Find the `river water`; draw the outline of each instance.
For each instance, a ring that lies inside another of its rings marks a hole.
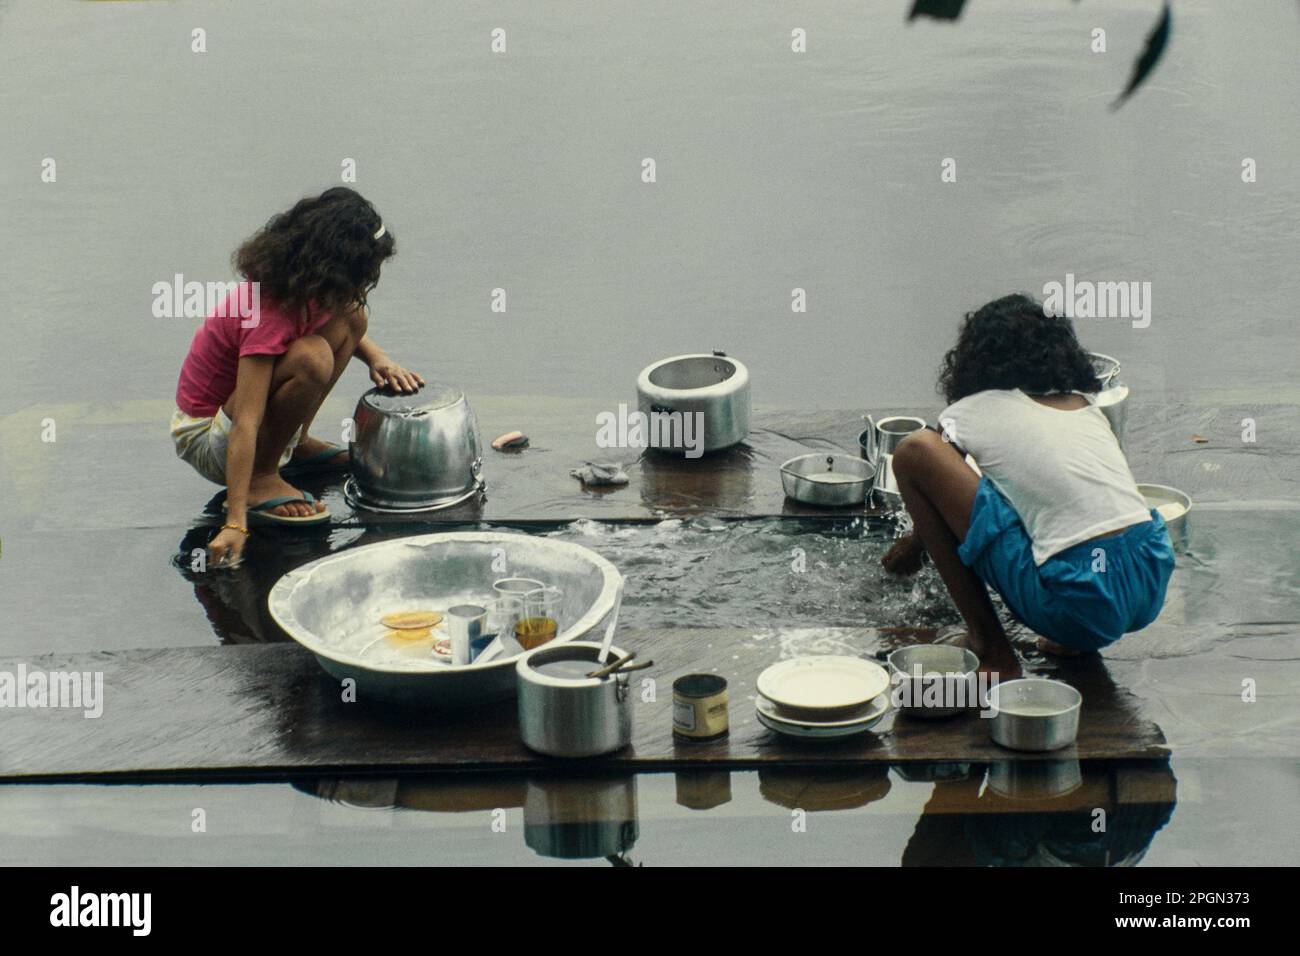
[[[934,404],[934,373],[962,313],[999,294],[1076,278],[1151,283],[1151,321],[1078,320],[1085,345],[1123,358],[1125,380],[1143,399],[1187,416],[1228,404],[1295,406],[1295,264],[1300,258],[1299,20],[1291,2],[1178,4],[1170,49],[1151,80],[1122,111],[1108,111],[1157,12],[1150,2],[1037,3],[981,0],[956,24],[904,23],[905,3],[651,3],[219,2],[173,5],[0,0],[0,257],[7,345],[0,352],[0,644],[4,656],[264,639],[266,580],[196,581],[175,564],[207,489],[175,461],[163,431],[194,319],[153,316],[155,282],[227,280],[231,249],[279,208],[337,183],[348,159],[400,245],[372,299],[372,335],[403,363],[493,401],[632,400],[636,371],[662,355],[722,347],[749,364],[758,405],[835,408]],[[1068,862],[1281,862],[1300,860],[1282,814],[1296,791],[1297,496],[1252,488],[1268,449],[1197,522],[1198,545],[1181,560],[1169,608],[1151,632],[1116,647],[1107,664],[1161,725],[1176,753],[1166,794],[1136,826],[1146,839],[1109,857],[1065,850],[1022,813],[1001,845],[974,847],[972,862],[1010,862],[1024,846]],[[0,844],[8,860],[247,862],[350,860],[533,861],[524,841],[477,840],[481,819],[427,794],[360,794],[319,781],[297,785],[123,788],[0,787]],[[951,624],[956,618],[932,573],[904,585],[882,579],[875,564],[888,532],[863,528],[799,534],[816,576],[763,575],[789,559],[779,522],[721,528],[705,521],[633,529],[582,522],[547,532],[594,547],[629,574],[628,625],[660,625]],[[768,862],[765,835],[787,824],[780,782],[737,773],[732,801],[700,814],[668,776],[640,778],[641,854],[654,862]],[[938,783],[894,776],[892,788],[875,780],[780,860],[898,863]],[[189,808],[207,802],[244,820],[200,852],[187,842]],[[1261,711],[1236,708],[1242,665],[1266,687]],[[528,788],[504,780],[499,801],[527,825]],[[345,413],[366,378],[351,368],[329,410]],[[951,796],[977,822],[988,809],[974,793]],[[791,29],[807,30],[807,53],[790,52]],[[1107,30],[1108,53],[1088,50],[1096,27]],[[506,29],[507,53],[489,49],[493,28]],[[345,548],[356,529],[339,529],[328,546]],[[493,289],[506,290],[506,312],[491,311]],[[656,182],[641,182],[644,159],[655,159]],[[205,30],[206,53],[191,52],[195,28]],[[955,160],[956,182],[940,181],[944,160]],[[806,293],[807,311],[792,312],[792,290]]]

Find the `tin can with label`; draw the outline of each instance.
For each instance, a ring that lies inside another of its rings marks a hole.
[[[483,633],[487,609],[476,605],[458,605],[448,609],[445,618],[445,626],[450,640],[452,662],[453,666],[468,665],[472,659],[472,644],[479,640]]]
[[[729,729],[727,682],[717,674],[692,674],[677,678],[673,684],[673,737],[686,741],[699,742],[716,740],[728,735]]]

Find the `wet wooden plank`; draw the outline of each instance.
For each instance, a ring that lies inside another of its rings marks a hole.
[[[378,526],[396,523],[432,526],[486,521],[517,524],[565,522],[583,518],[613,521],[650,521],[668,517],[708,516],[729,519],[776,516],[833,519],[886,513],[878,503],[839,509],[812,508],[786,499],[780,482],[779,464],[795,456],[821,450],[856,454],[864,422],[856,410],[769,410],[755,412],[749,440],[739,446],[693,460],[652,451],[598,448],[596,414],[609,410],[592,402],[552,399],[506,401],[485,399],[475,405],[484,442],[486,495],[446,510],[412,515],[391,515],[353,508],[341,493],[341,479],[299,479],[298,484],[323,498],[335,517],[334,526]],[[1245,406],[1227,408],[1167,407],[1138,403],[1129,412],[1127,454],[1137,479],[1183,487],[1199,502],[1231,499],[1248,485],[1255,498],[1291,497],[1289,470],[1296,458],[1285,439],[1277,437],[1297,418],[1295,410]],[[625,487],[587,488],[569,474],[586,461],[620,462],[631,480]],[[522,450],[498,452],[486,447],[493,436],[517,429],[529,434],[532,443]],[[1270,423],[1269,434],[1254,445],[1241,442],[1240,421],[1253,414]],[[934,421],[939,407],[873,408],[876,417],[905,413]],[[208,505],[209,520],[219,520],[220,498]],[[1210,439],[1203,444],[1192,441],[1193,434]]]
[[[342,703],[339,686],[296,644],[111,652],[0,662],[0,672],[16,673],[21,662],[28,670],[103,672],[104,709],[101,717],[89,720],[76,710],[0,709],[0,779],[55,779],[291,776],[356,771],[530,770],[562,763],[532,754],[519,742],[512,702],[473,712],[401,711],[366,702],[362,683],[358,703]],[[1034,759],[999,748],[988,739],[987,723],[974,714],[943,721],[923,721],[890,714],[872,732],[833,745],[792,742],[768,732],[753,717],[754,681],[763,668],[780,658],[809,653],[875,654],[904,642],[933,639],[932,632],[823,629],[770,631],[681,629],[620,633],[618,643],[657,663],[641,676],[655,681],[653,701],[636,694],[634,742],[625,752],[578,764],[584,769],[666,770],[816,765],[822,767]],[[1141,713],[1134,698],[1110,681],[1101,659],[1082,659],[1065,665],[1060,675],[1080,688],[1085,700],[1078,743],[1059,757],[1145,759],[1166,755],[1161,731]],[[730,681],[732,733],[726,740],[707,744],[676,744],[671,735],[671,682],[676,676],[696,671],[717,671]]]
[[[548,400],[476,406],[484,448],[485,495],[442,511],[395,515],[355,508],[343,497],[341,479],[294,479],[298,485],[324,499],[338,525],[493,523],[553,523],[585,518],[615,521],[646,521],[703,514],[724,519],[781,516],[841,519],[866,514],[883,514],[884,510],[874,505],[830,509],[805,506],[785,498],[778,467],[789,458],[816,451],[858,454],[858,436],[865,426],[858,412],[759,412],[754,415],[749,439],[740,445],[695,459],[650,450],[602,449],[596,445],[596,405]],[[590,488],[571,476],[570,471],[588,462],[619,462],[628,474],[628,485]],[[487,447],[493,436],[514,430],[522,430],[531,437],[528,448],[497,452]],[[214,498],[206,509],[210,520],[219,519],[221,498]]]

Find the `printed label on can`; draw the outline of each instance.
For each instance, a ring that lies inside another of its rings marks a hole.
[[[695,709],[693,705],[676,699],[673,703],[673,722],[676,729],[683,731],[690,732],[696,729]]]

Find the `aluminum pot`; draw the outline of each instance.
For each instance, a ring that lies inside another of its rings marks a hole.
[[[1172,543],[1176,550],[1187,551],[1189,542],[1188,519],[1194,503],[1189,495],[1178,489],[1165,485],[1146,483],[1140,483],[1136,487],[1146,500],[1148,507],[1160,511]]]
[[[979,658],[968,649],[951,645],[933,644],[919,644],[896,649],[887,658],[893,687],[891,694],[894,705],[901,711],[918,717],[947,717],[962,713],[969,708],[979,706],[976,679]],[[939,704],[925,702],[939,695]]]
[[[1018,751],[1054,751],[1070,745],[1076,740],[1082,699],[1078,690],[1063,682],[1042,678],[1023,678],[993,685],[988,694],[988,707],[993,713],[990,723],[992,740],[1002,746]]]
[[[582,671],[599,669],[600,642],[568,642],[562,646],[544,645],[522,656],[516,664],[518,714],[521,738],[530,749],[549,756],[573,758],[594,756],[619,750],[630,744],[632,733],[631,700],[627,674],[616,674],[600,678],[580,677]],[[546,672],[549,664],[563,666],[567,663],[578,676],[562,676]],[[611,646],[609,661],[624,656],[626,651]]]
[[[871,488],[875,469],[872,462],[848,455],[817,452],[794,457],[783,463],[780,468],[783,488],[787,497],[809,505],[831,507],[863,504]]]
[[[350,446],[352,476],[345,489],[361,506],[382,511],[417,511],[447,507],[476,494],[481,488],[481,448],[476,421],[463,392],[454,386],[429,384],[414,394],[402,395],[375,388],[361,396],[354,413],[354,434]]]
[[[1118,378],[1121,367],[1119,360],[1111,356],[1100,353],[1090,352],[1088,354],[1092,364],[1094,372],[1101,382],[1103,391],[1116,387],[1120,384]]]
[[[637,379],[638,409],[644,416],[665,415],[702,416],[702,452],[708,453],[744,442],[749,432],[751,405],[749,374],[745,365],[720,350],[709,353],[686,354],[663,359],[644,368]],[[664,440],[653,445],[663,451],[693,455],[694,450],[689,443],[663,435]],[[667,424],[677,420],[659,419]]]

